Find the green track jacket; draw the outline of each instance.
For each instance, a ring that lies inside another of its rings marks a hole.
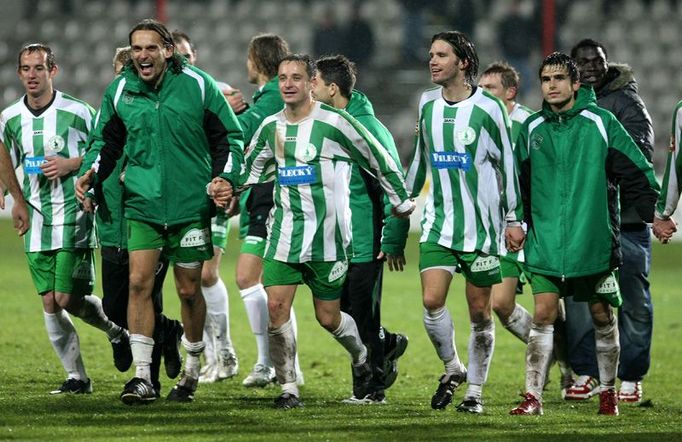
[[[409,226],[409,219],[400,219],[391,215],[392,206],[385,195],[377,179],[361,168],[357,164],[353,164],[350,185],[350,206],[352,214],[352,234],[353,256],[351,262],[370,262],[374,260],[381,250],[387,253],[399,255],[403,254]],[[364,94],[358,91],[353,91],[349,102],[345,109],[349,114],[357,119],[387,150],[398,166],[400,161],[393,137],[388,130],[375,116],[372,104]]]
[[[96,172],[96,183],[105,179],[114,171],[117,161],[123,156],[125,175],[123,198],[126,218],[167,226],[175,225],[209,218],[211,205],[205,189],[212,177],[219,176],[237,184],[243,155],[243,133],[236,117],[212,78],[202,71],[174,58],[170,61],[160,85],[156,88],[140,80],[134,68],[130,65],[107,88],[89,143],[90,150],[86,156],[81,172],[93,166]]]
[[[622,126],[610,112],[597,106],[593,89],[582,86],[578,91],[575,105],[569,110],[558,114],[551,111],[550,106],[545,102],[542,110],[529,117],[525,122],[516,144],[515,153],[520,172],[520,182],[528,233],[525,249],[526,264],[530,271],[545,275],[568,278],[599,274],[615,268],[622,262],[619,240],[619,213],[617,193],[608,191],[611,186],[618,186],[623,199],[631,203],[643,220],[650,223],[653,218],[653,203],[657,197],[659,189],[652,166]]]

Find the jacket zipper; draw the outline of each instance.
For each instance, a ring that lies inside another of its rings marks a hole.
[[[164,144],[162,139],[161,124],[161,118],[159,109],[160,107],[160,94],[158,90],[157,93],[155,106],[157,121],[157,129],[159,132],[157,136],[158,143],[158,163],[160,168],[161,178],[162,195],[167,195],[166,188],[165,172],[163,157],[163,153]],[[166,198],[161,198],[163,205],[164,230],[168,231],[168,208]]]
[[[562,184],[562,201],[568,201],[566,188],[567,184],[566,175],[566,153],[563,147],[560,150],[560,176],[564,177]],[[562,253],[561,281],[565,283],[566,277],[565,278],[566,260],[565,253]],[[561,235],[562,243],[566,245],[566,226],[564,222],[561,222]],[[559,119],[559,130],[563,129],[564,118],[560,114]],[[565,220],[565,209],[566,205],[562,204],[561,216],[560,220]]]

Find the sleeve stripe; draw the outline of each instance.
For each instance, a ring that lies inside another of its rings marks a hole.
[[[196,80],[201,91],[202,104],[203,103],[205,102],[205,80],[203,77],[187,67],[185,67],[184,69],[183,67],[183,72]]]

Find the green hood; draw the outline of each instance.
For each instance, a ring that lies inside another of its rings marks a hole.
[[[558,113],[553,111],[548,103],[543,100],[542,111],[541,111],[546,120],[553,121],[562,118],[571,118],[577,115],[582,111],[590,107],[597,107],[597,102],[596,95],[592,87],[587,85],[581,85],[577,92],[575,104],[572,108],[566,111]]]
[[[353,90],[351,95],[350,100],[345,109],[348,113],[355,117],[356,119],[363,116],[374,116],[375,114],[373,107],[369,100],[365,94],[357,90]]]

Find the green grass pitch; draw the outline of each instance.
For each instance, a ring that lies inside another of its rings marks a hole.
[[[517,417],[508,415],[524,387],[524,346],[497,323],[497,342],[488,382],[484,388],[485,414],[478,416],[456,413],[453,406],[443,411],[433,411],[429,403],[442,367],[423,329],[417,261],[417,236],[410,237],[406,272],[385,274],[383,321],[389,330],[403,332],[411,338],[408,350],[400,361],[400,375],[395,385],[388,391],[386,406],[353,406],[340,403],[351,391],[349,360],[342,349],[314,320],[310,292],[300,287],[295,303],[299,326],[299,351],[306,382],[301,392],[305,407],[287,412],[272,409],[272,400],[280,391],[274,387],[258,390],[242,388],[241,383],[255,361],[255,345],[233,277],[238,242],[232,234],[221,272],[230,296],[231,333],[241,364],[238,378],[211,385],[200,385],[193,404],[168,403],[163,399],[147,407],[127,407],[117,399],[123,385],[133,373],[118,373],[113,366],[110,347],[104,335],[74,318],[80,336],[83,357],[94,386],[93,395],[52,397],[47,393],[63,381],[64,373],[46,335],[40,304],[31,282],[22,247],[8,220],[1,220],[0,231],[0,440],[302,440],[424,440],[447,439],[482,440],[682,440],[682,353],[679,346],[682,339],[682,289],[679,271],[682,254],[682,244],[655,245],[651,278],[655,312],[655,326],[651,369],[644,383],[644,404],[640,406],[621,405],[620,417],[597,416],[597,398],[583,403],[567,403],[560,399],[558,370],[554,368],[545,398],[545,416]],[[456,278],[447,301],[455,323],[457,348],[464,361],[469,330],[461,277]],[[178,304],[171,278],[167,279],[165,307],[168,316],[179,317]],[[532,300],[528,289],[519,299],[532,312]],[[162,375],[162,398],[174,383]],[[454,399],[457,404],[464,392],[457,391]]]

